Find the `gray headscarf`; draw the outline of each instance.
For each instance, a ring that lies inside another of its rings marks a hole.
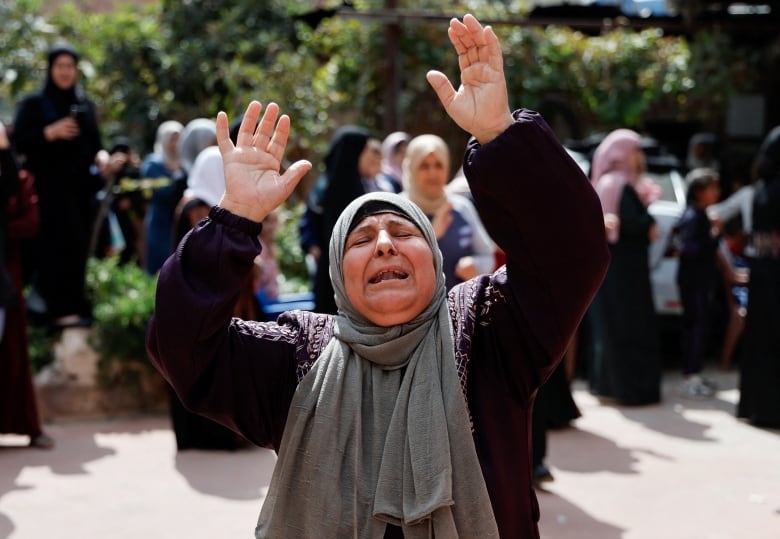
[[[207,118],[196,118],[187,123],[180,135],[178,143],[179,158],[183,169],[189,173],[199,153],[208,146],[216,144],[216,124],[214,120]]]
[[[499,537],[497,527],[472,438],[465,401],[457,375],[451,324],[442,269],[442,259],[429,219],[411,201],[392,193],[370,193],[352,201],[337,221],[330,243],[330,272],[338,307],[333,338],[298,387],[290,408],[276,466],[256,530],[256,538],[294,537],[299,538],[325,537],[382,539],[387,523],[401,526],[406,539]],[[382,328],[369,321],[352,306],[346,296],[342,263],[345,240],[362,207],[371,200],[386,203],[418,225],[433,252],[437,281],[433,299],[421,313],[405,324]]]

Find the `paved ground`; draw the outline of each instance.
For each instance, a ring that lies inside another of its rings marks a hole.
[[[709,373],[723,388],[713,401],[687,401],[676,396],[678,377],[666,374],[663,403],[657,406],[628,408],[599,403],[577,382],[574,395],[584,415],[571,428],[551,434],[548,460],[556,479],[539,495],[542,511],[541,536],[546,539],[780,539],[780,431],[759,430],[733,418],[737,395],[735,374]],[[0,436],[0,539],[66,538],[71,539],[197,539],[250,538],[275,458],[271,452],[254,448],[233,453],[188,451],[177,454],[167,417],[148,417],[106,421],[60,422],[47,426],[58,445],[52,452],[11,446],[25,442],[21,437]]]

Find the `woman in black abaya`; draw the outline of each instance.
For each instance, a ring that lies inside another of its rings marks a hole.
[[[753,202],[753,255],[750,260],[749,303],[743,339],[743,355],[740,364],[740,399],[736,415],[757,426],[780,428],[780,125],[768,134],[759,151],[756,162],[756,170],[759,180],[756,185]]]

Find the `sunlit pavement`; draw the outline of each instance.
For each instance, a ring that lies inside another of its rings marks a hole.
[[[548,463],[555,478],[539,496],[542,514],[541,531],[544,539],[780,539],[780,432],[758,429],[735,419],[733,412],[737,398],[736,373],[706,372],[721,388],[715,399],[700,401],[683,400],[675,391],[680,380],[674,373],[666,373],[663,403],[657,406],[624,407],[598,402],[579,381],[574,385],[575,397],[583,415],[571,428],[550,433]],[[14,447],[25,439],[0,435],[0,539],[41,539],[45,538],[102,539],[214,539],[252,537],[254,526],[275,459],[271,451],[256,449],[227,452],[186,451],[177,454],[167,416],[98,421],[58,422],[47,426],[47,432],[55,438],[58,446],[51,451]]]

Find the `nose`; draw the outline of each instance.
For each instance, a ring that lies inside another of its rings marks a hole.
[[[391,235],[385,230],[380,230],[377,236],[375,247],[375,256],[382,256],[390,254],[397,254]]]

